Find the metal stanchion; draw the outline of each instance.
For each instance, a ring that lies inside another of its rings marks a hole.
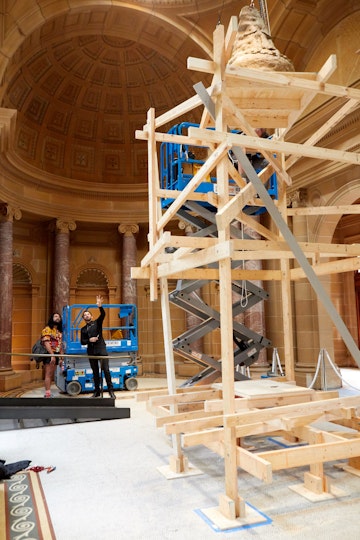
[[[103,397],[103,359],[101,356],[100,361],[100,395],[102,399]]]

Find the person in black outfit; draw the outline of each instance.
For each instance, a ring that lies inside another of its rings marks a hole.
[[[269,163],[260,152],[256,152],[254,153],[247,154],[247,156],[251,163],[253,167],[256,171],[259,171],[266,167]],[[261,138],[269,138],[269,135],[264,128],[256,128],[255,131],[257,135]]]
[[[99,294],[95,299],[100,311],[100,316],[94,321],[92,313],[88,310],[84,311],[82,316],[86,324],[85,326],[81,328],[81,345],[87,345],[87,354],[91,357],[96,356],[100,357],[101,367],[104,374],[107,385],[107,387],[110,397],[115,399],[109,366],[108,355],[105,342],[102,333],[102,327],[105,316],[105,312],[102,306],[102,298]],[[101,396],[100,387],[99,360],[96,358],[89,358],[90,365],[93,372],[94,384],[94,392],[91,397],[96,398]]]

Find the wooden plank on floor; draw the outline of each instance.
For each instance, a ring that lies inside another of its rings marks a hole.
[[[286,416],[286,414],[291,413],[308,414],[312,412],[322,411],[327,412],[335,411],[341,408],[350,406],[360,407],[360,396],[350,396],[336,399],[318,401],[314,401],[298,404],[279,407],[257,411],[244,412],[226,416],[223,421],[227,424],[234,426],[248,424],[270,420],[277,417]]]
[[[360,456],[360,438],[353,440],[344,440],[336,442],[319,444],[290,448],[267,452],[261,452],[257,455],[270,463],[273,471],[308,465],[316,463],[345,459],[351,456]]]
[[[154,406],[165,405],[169,405],[179,403],[185,403],[197,401],[203,401],[207,399],[215,399],[221,397],[221,391],[216,389],[210,389],[212,390],[199,391],[187,393],[179,394],[172,394],[165,396],[160,396],[151,398],[151,404]]]
[[[272,479],[272,470],[271,463],[265,459],[262,458],[260,454],[256,454],[246,450],[238,446],[236,450],[237,454],[237,465],[250,474],[266,483],[271,483]]]

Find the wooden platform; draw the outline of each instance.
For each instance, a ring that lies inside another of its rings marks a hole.
[[[245,381],[234,381],[234,392],[236,397],[250,398],[269,397],[273,398],[294,395],[305,397],[306,396],[310,397],[314,395],[315,391],[286,381],[282,382],[274,378],[264,378],[260,379],[256,379]],[[222,389],[222,383],[213,383],[212,388]]]
[[[298,386],[294,383],[278,381],[272,378],[262,379],[244,381],[235,381],[234,385],[235,405],[235,411],[247,408],[263,408],[310,401],[315,397],[316,393],[314,390]],[[213,401],[207,405],[206,410],[222,410],[221,404]],[[222,391],[222,383],[214,383],[212,387]]]

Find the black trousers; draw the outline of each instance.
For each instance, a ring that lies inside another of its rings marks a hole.
[[[100,375],[101,361],[102,363],[102,369],[106,380],[107,386],[108,391],[113,390],[113,384],[112,386],[111,376],[109,368],[109,362],[108,358],[104,357],[99,357],[99,359],[93,358],[89,359],[90,365],[93,373],[95,392],[100,392]]]

